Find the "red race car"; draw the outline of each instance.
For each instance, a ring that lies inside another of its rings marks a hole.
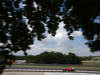
[[[64,67],[63,72],[72,72],[76,70],[73,68],[65,68]]]

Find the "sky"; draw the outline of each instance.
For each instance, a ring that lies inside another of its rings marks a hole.
[[[60,52],[66,54],[68,54],[70,52],[74,53],[79,56],[100,56],[100,51],[98,52],[93,52],[95,53],[90,52],[90,50],[87,45],[85,45],[86,40],[84,38],[82,35],[83,34],[79,31],[75,31],[72,35],[74,36],[74,40],[69,40],[67,34],[66,30],[63,28],[64,25],[62,21],[59,26],[59,30],[58,28],[57,33],[55,37],[51,36],[50,34],[46,34],[47,36],[47,38],[46,38],[41,41],[39,41],[35,39],[34,44],[29,46],[32,48],[29,50],[27,50],[28,55],[36,55],[41,53],[45,51],[49,51],[49,52],[53,51]],[[94,22],[99,23],[100,23],[100,16],[98,16],[94,21]],[[21,51],[20,51],[16,53],[14,54],[16,55],[23,55],[25,54]],[[24,8],[25,5],[21,2],[20,4],[20,8]],[[28,24],[28,19],[24,16],[25,19],[23,20],[26,20]],[[35,3],[34,6],[35,7],[37,8],[37,6],[35,2],[33,3]]]
[[[52,51],[60,52],[64,54],[68,54],[70,52],[74,53],[78,56],[99,56],[100,55],[100,51],[98,52],[93,52],[95,53],[90,52],[90,50],[87,45],[85,45],[86,40],[84,38],[82,35],[83,34],[79,31],[75,31],[72,35],[74,36],[74,40],[69,40],[67,34],[66,30],[63,28],[64,24],[62,21],[59,26],[59,30],[58,28],[57,33],[55,36],[56,37],[51,36],[50,34],[46,34],[47,36],[47,38],[46,38],[41,41],[35,40],[34,44],[29,46],[32,48],[29,50],[27,50],[28,55],[36,55],[41,53],[45,51],[51,52]],[[16,55],[23,55],[23,53],[24,52],[20,51],[15,54]]]

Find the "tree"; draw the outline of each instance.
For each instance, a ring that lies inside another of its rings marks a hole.
[[[68,64],[81,64],[81,59],[73,53],[69,53],[67,57],[67,60]]]
[[[60,53],[61,52],[44,52],[40,54],[35,56],[34,58],[28,60],[32,60],[30,61],[34,60],[35,61],[30,63],[38,63],[42,64],[40,63],[45,64],[81,64],[81,62],[80,58],[73,53],[69,53],[68,55]],[[31,57],[30,56],[30,58],[31,58]]]
[[[54,36],[56,33],[56,31],[58,28],[59,23],[62,21],[65,23],[65,28],[67,31],[70,39],[74,39],[73,38],[70,34],[77,30],[81,30],[83,34],[84,37],[88,40],[87,45],[90,47],[91,51],[99,51],[100,49],[100,45],[99,47],[100,41],[100,2],[99,0],[0,0],[0,9],[3,11],[0,11],[0,53],[4,53],[3,55],[0,55],[0,58],[1,56],[3,60],[1,60],[7,64],[8,62],[7,63],[8,59],[11,63],[12,59],[12,52],[16,52],[21,50],[25,52],[26,55],[26,50],[29,49],[29,45],[32,44],[33,44],[34,38],[35,36],[39,40],[45,39],[46,35],[42,34],[44,33],[48,30],[48,33],[52,34]],[[8,58],[6,58],[5,54],[8,56],[10,57]],[[99,20],[99,22],[96,22],[96,20]],[[48,29],[46,29],[47,27]]]
[[[50,64],[56,63],[55,62],[55,53],[53,52],[44,52],[36,56],[35,63]]]

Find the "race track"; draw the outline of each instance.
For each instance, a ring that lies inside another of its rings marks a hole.
[[[3,75],[100,75],[100,74],[96,74],[88,73],[69,73],[57,72],[4,72]]]
[[[4,70],[6,71],[4,72],[63,72],[64,73],[62,69],[56,69],[52,68],[54,69],[50,68],[52,69],[48,68],[50,69],[46,68],[9,68]],[[100,74],[100,70],[76,70],[73,72],[67,72],[70,73],[89,73]]]

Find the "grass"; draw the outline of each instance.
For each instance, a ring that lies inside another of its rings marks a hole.
[[[91,66],[87,66],[77,65],[49,65],[51,66],[47,65],[27,65],[29,64],[25,65],[21,64],[22,65],[15,64],[13,65],[12,66],[12,67],[19,68],[55,68],[56,69],[61,68],[61,69],[69,67],[74,67],[76,69],[82,69],[95,70],[99,69],[100,71],[100,67]]]
[[[15,68],[19,67],[18,68],[22,67],[27,68],[65,68],[67,66],[54,66],[44,65],[46,66],[42,65],[12,65],[12,67],[17,67]]]

